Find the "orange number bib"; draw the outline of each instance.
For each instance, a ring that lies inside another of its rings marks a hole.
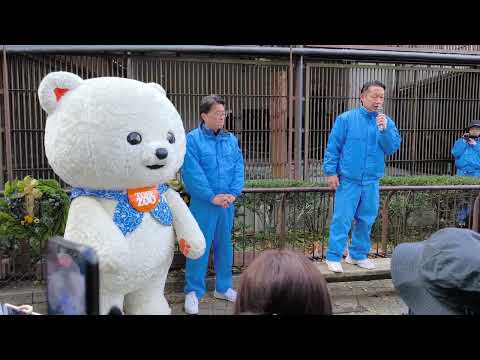
[[[148,212],[154,209],[158,203],[160,199],[160,195],[156,187],[145,187],[143,188],[129,189],[127,193],[129,201],[132,207],[141,212]]]

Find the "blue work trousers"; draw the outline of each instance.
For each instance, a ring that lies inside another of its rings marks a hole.
[[[232,285],[233,246],[232,245],[232,231],[234,219],[235,208],[233,203],[226,209],[201,200],[191,198],[190,210],[204,235],[206,242],[206,246],[205,253],[199,258],[194,260],[186,258],[186,277],[185,294],[194,290],[198,299],[202,298],[206,291],[205,280],[208,267],[208,262],[211,246],[213,242],[214,267],[216,275],[215,289],[220,293],[225,293]]]
[[[380,200],[379,187],[379,181],[364,184],[356,183],[340,177],[340,184],[335,193],[334,212],[332,221],[330,227],[328,247],[326,259],[330,261],[340,262],[341,261],[353,220],[355,219],[352,234],[352,243],[349,249],[349,254],[353,260],[363,260],[367,258],[371,247],[370,240],[371,230],[378,213]]]

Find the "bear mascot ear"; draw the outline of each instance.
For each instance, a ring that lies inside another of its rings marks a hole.
[[[38,89],[38,95],[41,107],[50,115],[54,112],[63,96],[69,91],[74,89],[80,85],[83,81],[79,76],[69,72],[52,72],[43,78]]]
[[[166,96],[166,92],[164,88],[160,85],[156,83],[150,82],[152,83],[147,83],[147,85],[152,87],[158,90],[162,95]]]

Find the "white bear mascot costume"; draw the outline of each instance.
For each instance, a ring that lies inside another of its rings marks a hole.
[[[65,239],[93,247],[98,254],[100,271],[100,313],[107,314],[113,305],[125,310],[125,314],[170,314],[171,310],[164,296],[165,281],[173,258],[176,237],[183,255],[193,259],[199,258],[205,251],[205,239],[198,225],[180,195],[165,184],[174,177],[182,165],[186,149],[186,138],[181,118],[160,85],[153,83],[148,84],[130,79],[107,77],[84,80],[70,72],[52,72],[43,79],[38,90],[40,104],[48,114],[45,131],[45,150],[50,165],[60,178],[73,187],[71,204],[65,234]]]

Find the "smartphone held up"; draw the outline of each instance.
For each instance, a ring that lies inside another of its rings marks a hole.
[[[48,315],[95,315],[99,314],[99,281],[98,260],[94,249],[90,247],[71,242],[59,236],[51,238],[47,247],[47,289]]]

